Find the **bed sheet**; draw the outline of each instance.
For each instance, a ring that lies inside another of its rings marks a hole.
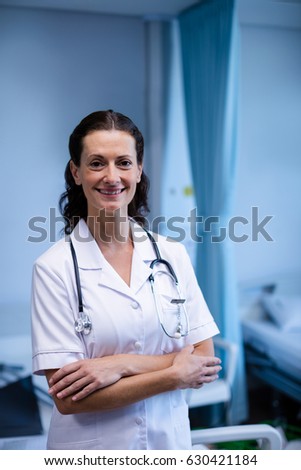
[[[269,358],[276,369],[283,370],[284,373],[290,376],[295,380],[301,381],[301,335],[300,331],[295,333],[285,333],[273,323],[269,320],[261,319],[254,320],[250,319],[244,319],[242,322],[244,341],[256,350]]]

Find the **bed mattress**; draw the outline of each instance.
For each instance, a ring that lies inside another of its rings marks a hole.
[[[263,357],[266,356],[274,368],[281,371],[286,375],[292,378],[294,381],[301,382],[301,331],[291,332],[284,332],[275,324],[269,320],[261,319],[251,320],[253,319],[244,319],[242,323],[244,342],[260,353]]]

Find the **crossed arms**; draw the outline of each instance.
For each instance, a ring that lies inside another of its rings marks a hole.
[[[77,361],[58,369],[46,370],[46,376],[50,387],[49,392],[52,396],[58,409],[61,414],[69,414],[116,409],[125,406],[161,393],[178,389],[199,388],[204,384],[212,382],[218,378],[218,374],[221,369],[219,358],[215,357],[212,338],[193,345],[187,346],[179,352],[162,355],[143,355],[121,354]]]

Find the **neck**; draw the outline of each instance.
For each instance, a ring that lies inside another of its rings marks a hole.
[[[111,213],[107,213],[103,210],[101,210],[98,216],[88,216],[87,220],[87,224],[89,229],[99,246],[123,246],[131,242],[130,231],[130,223],[129,219],[127,215],[123,215],[118,211]]]

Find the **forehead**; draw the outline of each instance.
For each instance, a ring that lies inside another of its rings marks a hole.
[[[90,133],[86,135],[83,139],[83,149],[82,153],[85,155],[100,154],[104,156],[117,155],[123,155],[136,156],[136,142],[133,136],[126,132],[118,130],[113,129],[111,130],[97,130]]]

